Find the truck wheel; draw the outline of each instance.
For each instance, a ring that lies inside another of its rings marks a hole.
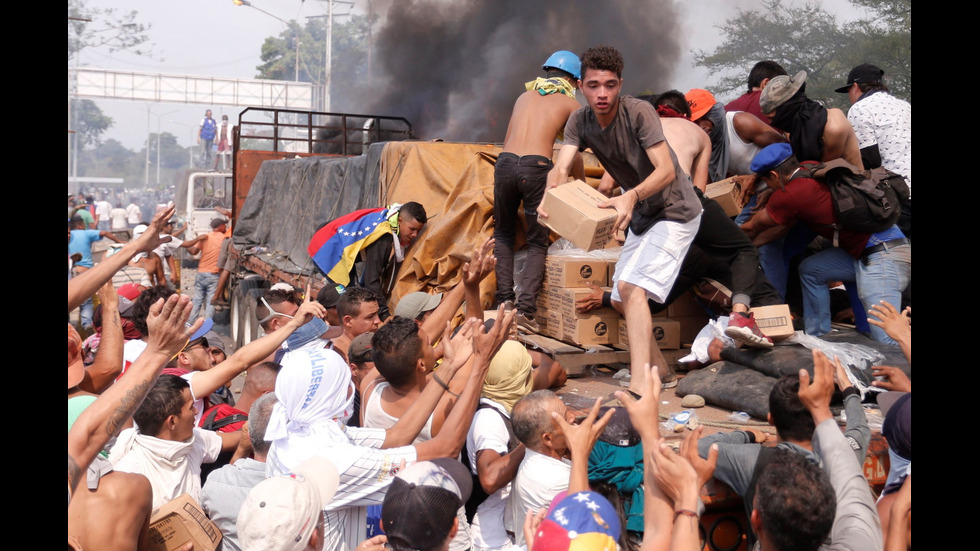
[[[230,334],[235,346],[236,350],[241,346],[241,331],[243,319],[246,307],[246,303],[243,302],[242,289],[236,286],[232,293],[230,301]]]
[[[256,288],[248,290],[243,299],[248,308],[244,310],[245,314],[243,322],[241,326],[242,342],[241,346],[245,346],[260,336],[261,331],[256,314],[256,300],[265,293],[265,288]]]

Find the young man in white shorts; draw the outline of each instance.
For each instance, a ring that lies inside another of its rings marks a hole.
[[[678,165],[677,158],[665,140],[659,117],[650,103],[621,95],[623,59],[620,53],[611,47],[600,46],[588,49],[582,56],[582,76],[579,85],[589,104],[571,115],[565,129],[565,138],[555,167],[549,176],[549,188],[565,183],[575,153],[589,147],[625,193],[598,205],[617,210],[617,230],[629,231],[613,279],[613,305],[624,313],[631,347],[631,391],[643,389],[643,364],[654,363],[660,370],[662,382],[669,386],[676,385],[676,378],[657,348],[651,343],[652,319],[647,303],[648,298],[662,303],[669,293],[679,272],[681,264],[698,230],[702,209],[689,177]],[[546,218],[547,210],[539,208],[539,215]]]

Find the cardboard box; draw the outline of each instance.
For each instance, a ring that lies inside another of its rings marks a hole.
[[[587,288],[569,288],[561,289],[559,293],[559,299],[557,307],[563,318],[584,319],[591,316],[610,317],[619,317],[619,313],[615,309],[607,307],[602,307],[586,313],[581,313],[576,310],[576,301],[586,297],[592,293],[592,289]],[[609,291],[609,287],[602,287],[602,291]]]
[[[186,493],[162,506],[151,515],[148,538],[149,544],[147,548],[151,551],[172,551],[185,544],[189,541],[193,541],[195,551],[215,551],[222,537],[220,530],[205,514],[199,505]]]
[[[563,329],[561,316],[557,311],[547,310],[541,319],[545,320],[545,325],[542,326],[543,335],[559,340],[563,340]],[[540,316],[536,316],[536,320],[538,320]]]
[[[742,211],[742,205],[739,204],[739,199],[741,192],[741,185],[733,178],[726,178],[728,179],[706,185],[705,196],[717,202],[724,210],[727,216],[732,217],[736,216]]]
[[[549,256],[546,262],[546,266],[544,284],[553,288],[586,287],[590,283],[601,286],[607,286],[607,261],[603,260],[583,257]]]
[[[602,209],[595,205],[609,199],[580,179],[547,191],[541,205],[548,213],[548,218],[539,218],[539,222],[573,243],[576,247],[588,251],[604,247],[612,235],[617,213],[614,209]]]
[[[674,350],[680,348],[680,323],[675,320],[664,318],[654,318],[651,342],[656,344],[660,350]],[[625,319],[620,319],[618,325],[619,339],[619,343],[625,347],[629,348],[629,340]]]
[[[618,316],[589,316],[582,319],[568,318],[561,315],[563,339],[579,345],[606,345],[618,343]]]
[[[795,331],[793,325],[792,316],[788,305],[782,304],[780,305],[762,306],[749,309],[754,316],[757,324],[763,333],[775,341],[786,338],[794,334]]]

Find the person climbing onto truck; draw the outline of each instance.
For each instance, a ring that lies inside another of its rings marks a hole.
[[[424,207],[416,202],[409,202],[402,205],[394,204],[386,208],[362,209],[336,219],[326,224],[315,233],[308,247],[308,254],[333,284],[362,286],[374,291],[379,298],[379,315],[382,321],[391,315],[387,303],[390,298],[399,268],[408,250],[423,230],[428,219]],[[361,276],[357,277],[357,263],[362,263]]]
[[[521,202],[527,227],[527,260],[520,278],[520,296],[516,297],[517,324],[535,333],[539,329],[534,317],[537,309],[536,300],[543,278],[550,231],[538,222],[537,209],[544,195],[548,173],[553,167],[552,158],[556,137],[560,139],[569,116],[581,106],[575,97],[582,62],[574,53],[565,50],[553,53],[542,66],[547,75],[524,84],[526,89],[515,102],[501,152],[497,159],[494,172],[494,230],[497,289],[495,296],[497,303],[514,302],[514,252],[516,228],[520,225],[518,217]]]

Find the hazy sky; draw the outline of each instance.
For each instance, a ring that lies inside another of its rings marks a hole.
[[[261,45],[266,37],[279,34],[285,27],[283,23],[253,8],[234,5],[233,0],[170,0],[163,2],[120,0],[88,0],[88,7],[114,8],[118,11],[137,10],[139,22],[153,23],[149,34],[152,45],[152,56],[144,57],[122,52],[110,53],[101,49],[88,49],[80,56],[80,63],[86,67],[176,75],[189,74],[222,77],[255,78]],[[166,103],[152,104],[122,100],[97,100],[98,105],[116,122],[103,138],[113,138],[133,149],[142,149],[148,132],[165,131],[176,135],[181,145],[191,144],[205,109],[210,106]],[[691,49],[710,49],[720,43],[715,26],[734,13],[737,7],[749,9],[758,5],[758,0],[695,0],[677,3],[682,15],[684,30],[681,47],[684,54],[677,62],[673,86],[681,90],[705,86],[710,79],[703,70],[693,67]],[[326,15],[327,5],[324,0],[251,0],[254,5],[284,20],[296,19],[304,24],[308,16]],[[215,119],[226,113],[234,120],[241,108],[213,106]],[[368,0],[356,0],[354,10],[365,11]],[[847,6],[846,0],[831,0],[825,4]],[[105,27],[95,20],[89,27],[92,31]],[[384,5],[384,0],[374,0],[375,10]],[[339,3],[334,5],[337,14],[345,11]]]

